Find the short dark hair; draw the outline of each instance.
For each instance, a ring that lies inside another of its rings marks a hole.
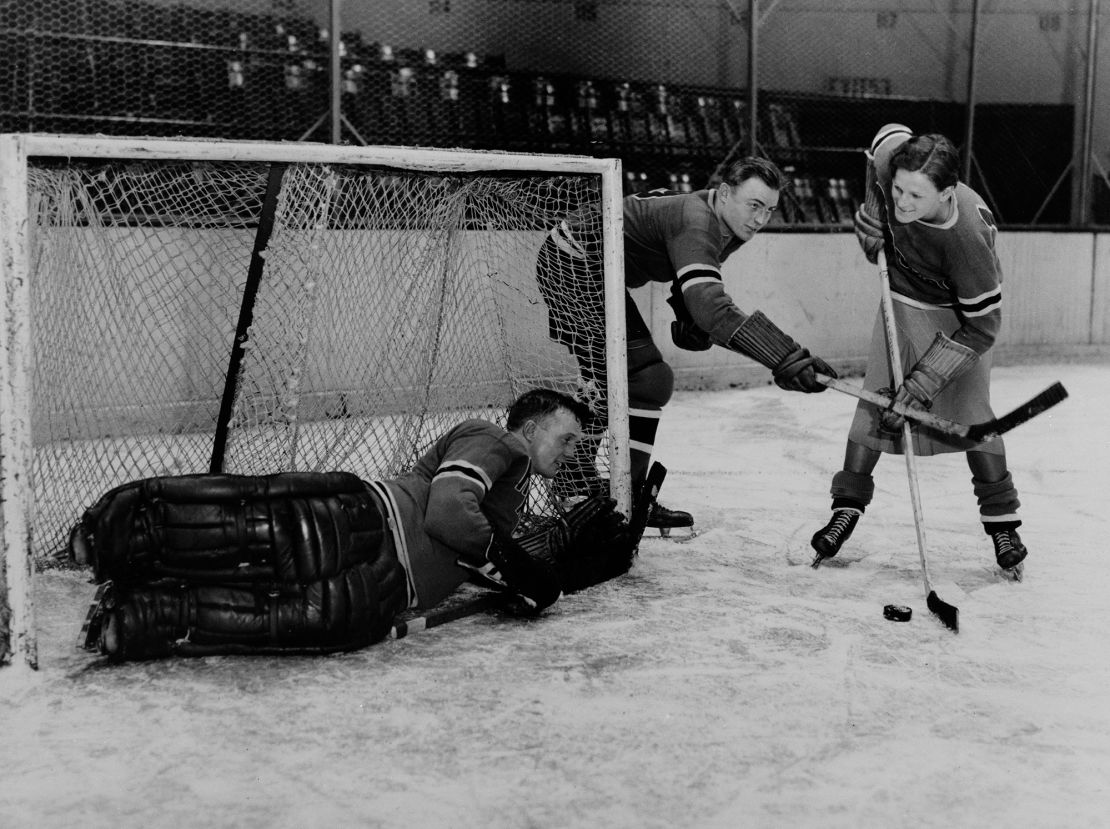
[[[921,172],[940,190],[956,185],[959,179],[960,158],[959,153],[950,140],[941,134],[932,133],[912,137],[903,143],[891,156],[890,164],[892,172],[901,169],[911,172]]]
[[[769,187],[778,190],[784,189],[786,182],[783,172],[771,161],[764,158],[749,156],[732,163],[724,172],[722,176],[722,182],[733,186],[739,185],[750,178],[757,178]]]
[[[586,404],[566,394],[554,390],[538,388],[524,393],[511,405],[508,411],[506,427],[510,432],[521,428],[529,419],[536,420],[554,413],[560,409],[566,409],[576,416],[582,428],[587,426],[592,415]]]

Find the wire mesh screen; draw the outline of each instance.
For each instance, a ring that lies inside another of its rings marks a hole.
[[[1092,26],[1092,4],[914,0],[509,0],[377,0],[367,3],[320,0],[11,0],[0,4],[0,114],[3,130],[331,141],[582,153],[623,159],[627,190],[703,188],[728,155],[755,151],[778,160],[796,184],[784,211],[785,222],[841,226],[858,197],[861,150],[882,123],[900,121],[919,131],[941,131],[969,150],[970,178],[1005,224],[1107,221],[1110,87],[1094,69],[1110,62],[1110,11],[1102,5],[1100,26]],[[331,29],[338,31],[336,73],[332,72]]]
[[[78,161],[38,163],[30,169],[31,233],[34,552],[41,561],[57,553],[80,512],[111,487],[139,478],[213,471],[260,474],[291,470],[348,471],[370,480],[408,471],[436,438],[469,417],[503,422],[507,405],[532,387],[555,388],[586,400],[598,416],[588,460],[596,478],[608,471],[605,392],[549,326],[549,308],[537,283],[537,262],[550,228],[572,216],[600,210],[600,175],[427,173],[331,164],[292,164],[277,168],[254,162]],[[601,287],[590,274],[572,269],[561,274],[565,304],[573,301],[576,338],[603,350],[591,359],[604,365],[605,321]],[[250,299],[249,270],[261,225],[272,220],[256,297]],[[534,486],[532,512],[549,510],[553,488]],[[214,436],[226,426],[228,436],[222,453]],[[231,360],[236,344],[242,347],[241,364]]]

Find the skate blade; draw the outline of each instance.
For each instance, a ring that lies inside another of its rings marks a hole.
[[[79,650],[94,651],[99,650],[99,640],[106,610],[105,598],[112,582],[105,582],[99,586],[90,604],[89,609],[79,634],[76,645]]]
[[[1024,575],[1024,563],[1019,563],[1016,565],[1007,569],[998,568],[998,573],[1004,578],[1016,582],[1022,582]]]
[[[699,532],[691,527],[681,527],[675,528],[665,527],[661,528],[649,527],[648,530],[655,530],[659,533],[656,535],[645,531],[644,538],[658,539],[678,543],[682,543],[690,541],[698,536]],[[677,534],[673,531],[679,530]]]

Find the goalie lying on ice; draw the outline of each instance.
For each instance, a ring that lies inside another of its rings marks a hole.
[[[393,480],[367,482],[350,473],[282,473],[266,476],[208,474],[145,479],[112,489],[87,510],[71,535],[70,554],[79,563],[91,565],[96,583],[108,586],[91,614],[85,646],[115,660],[236,653],[320,653],[356,649],[385,638],[396,615],[410,608],[431,608],[469,579],[509,592],[518,611],[535,615],[556,601],[562,592],[573,592],[628,571],[637,543],[612,499],[600,495],[584,501],[543,530],[515,539],[533,472],[550,479],[572,455],[590,414],[580,402],[556,392],[536,389],[521,396],[509,409],[506,429],[485,420],[467,420],[441,436],[408,474]]]

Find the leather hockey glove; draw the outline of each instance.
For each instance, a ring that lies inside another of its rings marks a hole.
[[[877,264],[879,252],[883,249],[885,239],[884,235],[885,227],[883,222],[867,213],[865,206],[861,206],[854,215],[853,223],[856,237],[860,246],[869,262],[873,264]]]
[[[771,370],[775,384],[784,390],[811,393],[823,392],[826,388],[815,376],[817,372],[836,378],[838,374],[825,361],[813,355],[782,331],[761,312],[757,310],[745,320],[733,334],[728,343],[729,348],[753,359]]]
[[[954,341],[939,331],[933,342],[908,375],[894,396],[893,405],[902,404],[909,407],[930,410],[937,395],[957,377],[977,362],[978,354],[970,348]],[[881,427],[884,431],[895,432],[901,431],[905,418],[890,409],[881,414]]]
[[[610,507],[579,528],[567,547],[556,559],[555,564],[565,593],[572,593],[620,576],[630,570],[637,548],[639,539],[635,537],[624,516]]]
[[[701,351],[708,350],[712,344],[709,335],[695,323],[686,306],[680,290],[676,283],[672,283],[670,296],[666,300],[674,312],[676,319],[670,324],[672,340],[676,346],[682,349],[692,351]]]
[[[487,554],[489,565],[480,571],[489,581],[518,595],[521,600],[520,612],[526,615],[536,615],[557,601],[563,589],[555,569],[548,563],[532,556],[515,540],[499,534],[494,537]]]
[[[873,158],[868,152],[865,176],[864,202],[855,213],[853,223],[856,237],[869,263],[876,264],[879,251],[883,249],[885,237],[885,227],[887,219],[885,202],[882,190],[879,184]]]
[[[599,516],[610,513],[615,509],[616,501],[606,495],[599,493],[582,500],[571,509],[557,518],[545,522],[545,525],[532,532],[518,536],[513,539],[530,557],[550,563],[554,563],[578,534]]]

